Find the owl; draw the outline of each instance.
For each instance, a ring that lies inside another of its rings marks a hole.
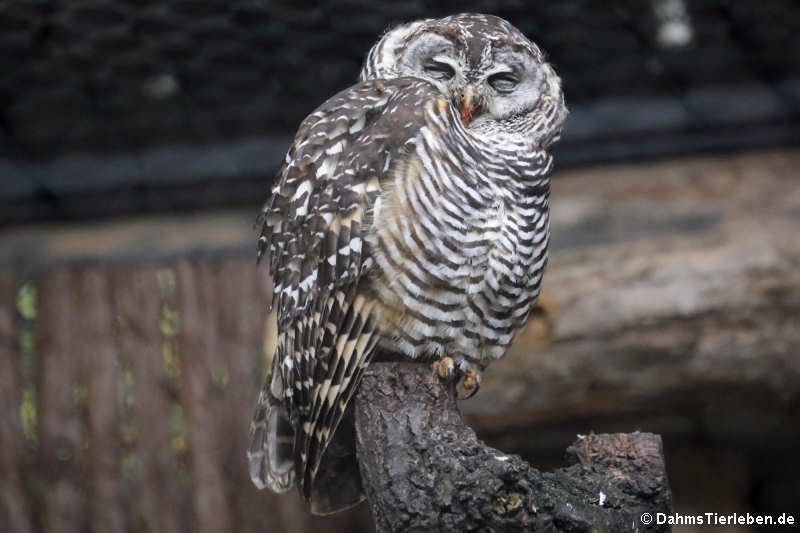
[[[364,499],[356,458],[351,400],[366,368],[375,357],[432,363],[443,378],[462,379],[464,389],[477,390],[481,372],[490,361],[501,357],[525,322],[538,295],[547,257],[549,177],[553,159],[547,149],[558,139],[567,113],[559,79],[537,46],[505,20],[489,15],[463,14],[408,23],[390,30],[371,48],[357,84],[332,97],[302,122],[260,217],[259,257],[267,257],[275,285],[268,330],[275,333],[267,343],[268,373],[251,426],[248,456],[251,476],[255,484],[282,493],[297,485],[315,514],[327,514],[350,507]]]

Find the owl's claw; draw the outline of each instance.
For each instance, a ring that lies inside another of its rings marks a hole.
[[[436,365],[437,373],[440,379],[445,380],[449,379],[453,377],[455,373],[455,362],[451,357],[445,356],[440,359]]]
[[[474,370],[469,370],[464,373],[463,383],[462,381],[463,388],[469,393],[465,397],[460,399],[466,400],[472,398],[478,391],[480,387],[480,380],[481,378],[480,373]]]
[[[444,381],[449,381],[457,377],[456,381],[460,380],[463,388],[467,392],[466,396],[457,399],[464,400],[472,398],[479,391],[481,377],[480,372],[471,368],[471,365],[465,365],[464,361],[457,365],[452,357],[444,356],[438,362],[434,363],[434,369],[440,379]]]

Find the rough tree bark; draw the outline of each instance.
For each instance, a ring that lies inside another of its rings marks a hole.
[[[569,466],[547,473],[540,472],[516,456],[505,454],[480,442],[472,429],[463,423],[456,403],[454,386],[442,384],[429,366],[415,363],[381,362],[372,364],[365,374],[356,401],[357,446],[362,477],[379,532],[482,531],[620,532],[669,531],[669,527],[642,523],[642,513],[669,512],[671,501],[660,437],[647,433],[592,435],[582,436],[566,450]]]

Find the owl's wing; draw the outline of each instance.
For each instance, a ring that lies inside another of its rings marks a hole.
[[[406,158],[421,127],[425,124],[424,104],[437,96],[436,89],[422,80],[406,79],[363,82],[331,98],[302,123],[262,214],[263,224],[259,244],[259,257],[268,253],[270,270],[275,281],[273,306],[277,316],[278,339],[271,370],[251,426],[250,458],[251,474],[257,485],[284,491],[291,487],[296,476],[315,513],[333,512],[363,500],[356,465],[353,486],[334,470],[341,467],[353,443],[333,443],[327,465],[322,461],[374,349],[378,337],[372,313],[374,302],[359,283],[375,265],[366,236],[372,221],[372,208],[381,191],[381,181],[395,162]],[[287,455],[290,439],[286,430],[294,431],[293,462]],[[281,406],[285,408],[289,424],[283,419]]]

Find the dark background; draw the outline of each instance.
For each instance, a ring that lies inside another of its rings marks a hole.
[[[571,115],[558,151],[560,166],[796,143],[800,136],[800,14],[794,1],[677,0],[528,2],[520,1],[451,2],[296,2],[185,0],[163,1],[0,1],[0,221],[23,221],[252,203],[266,192],[265,179],[275,168],[302,118],[333,94],[353,83],[367,51],[378,35],[397,22],[469,10],[505,16],[545,50],[562,78]]]

